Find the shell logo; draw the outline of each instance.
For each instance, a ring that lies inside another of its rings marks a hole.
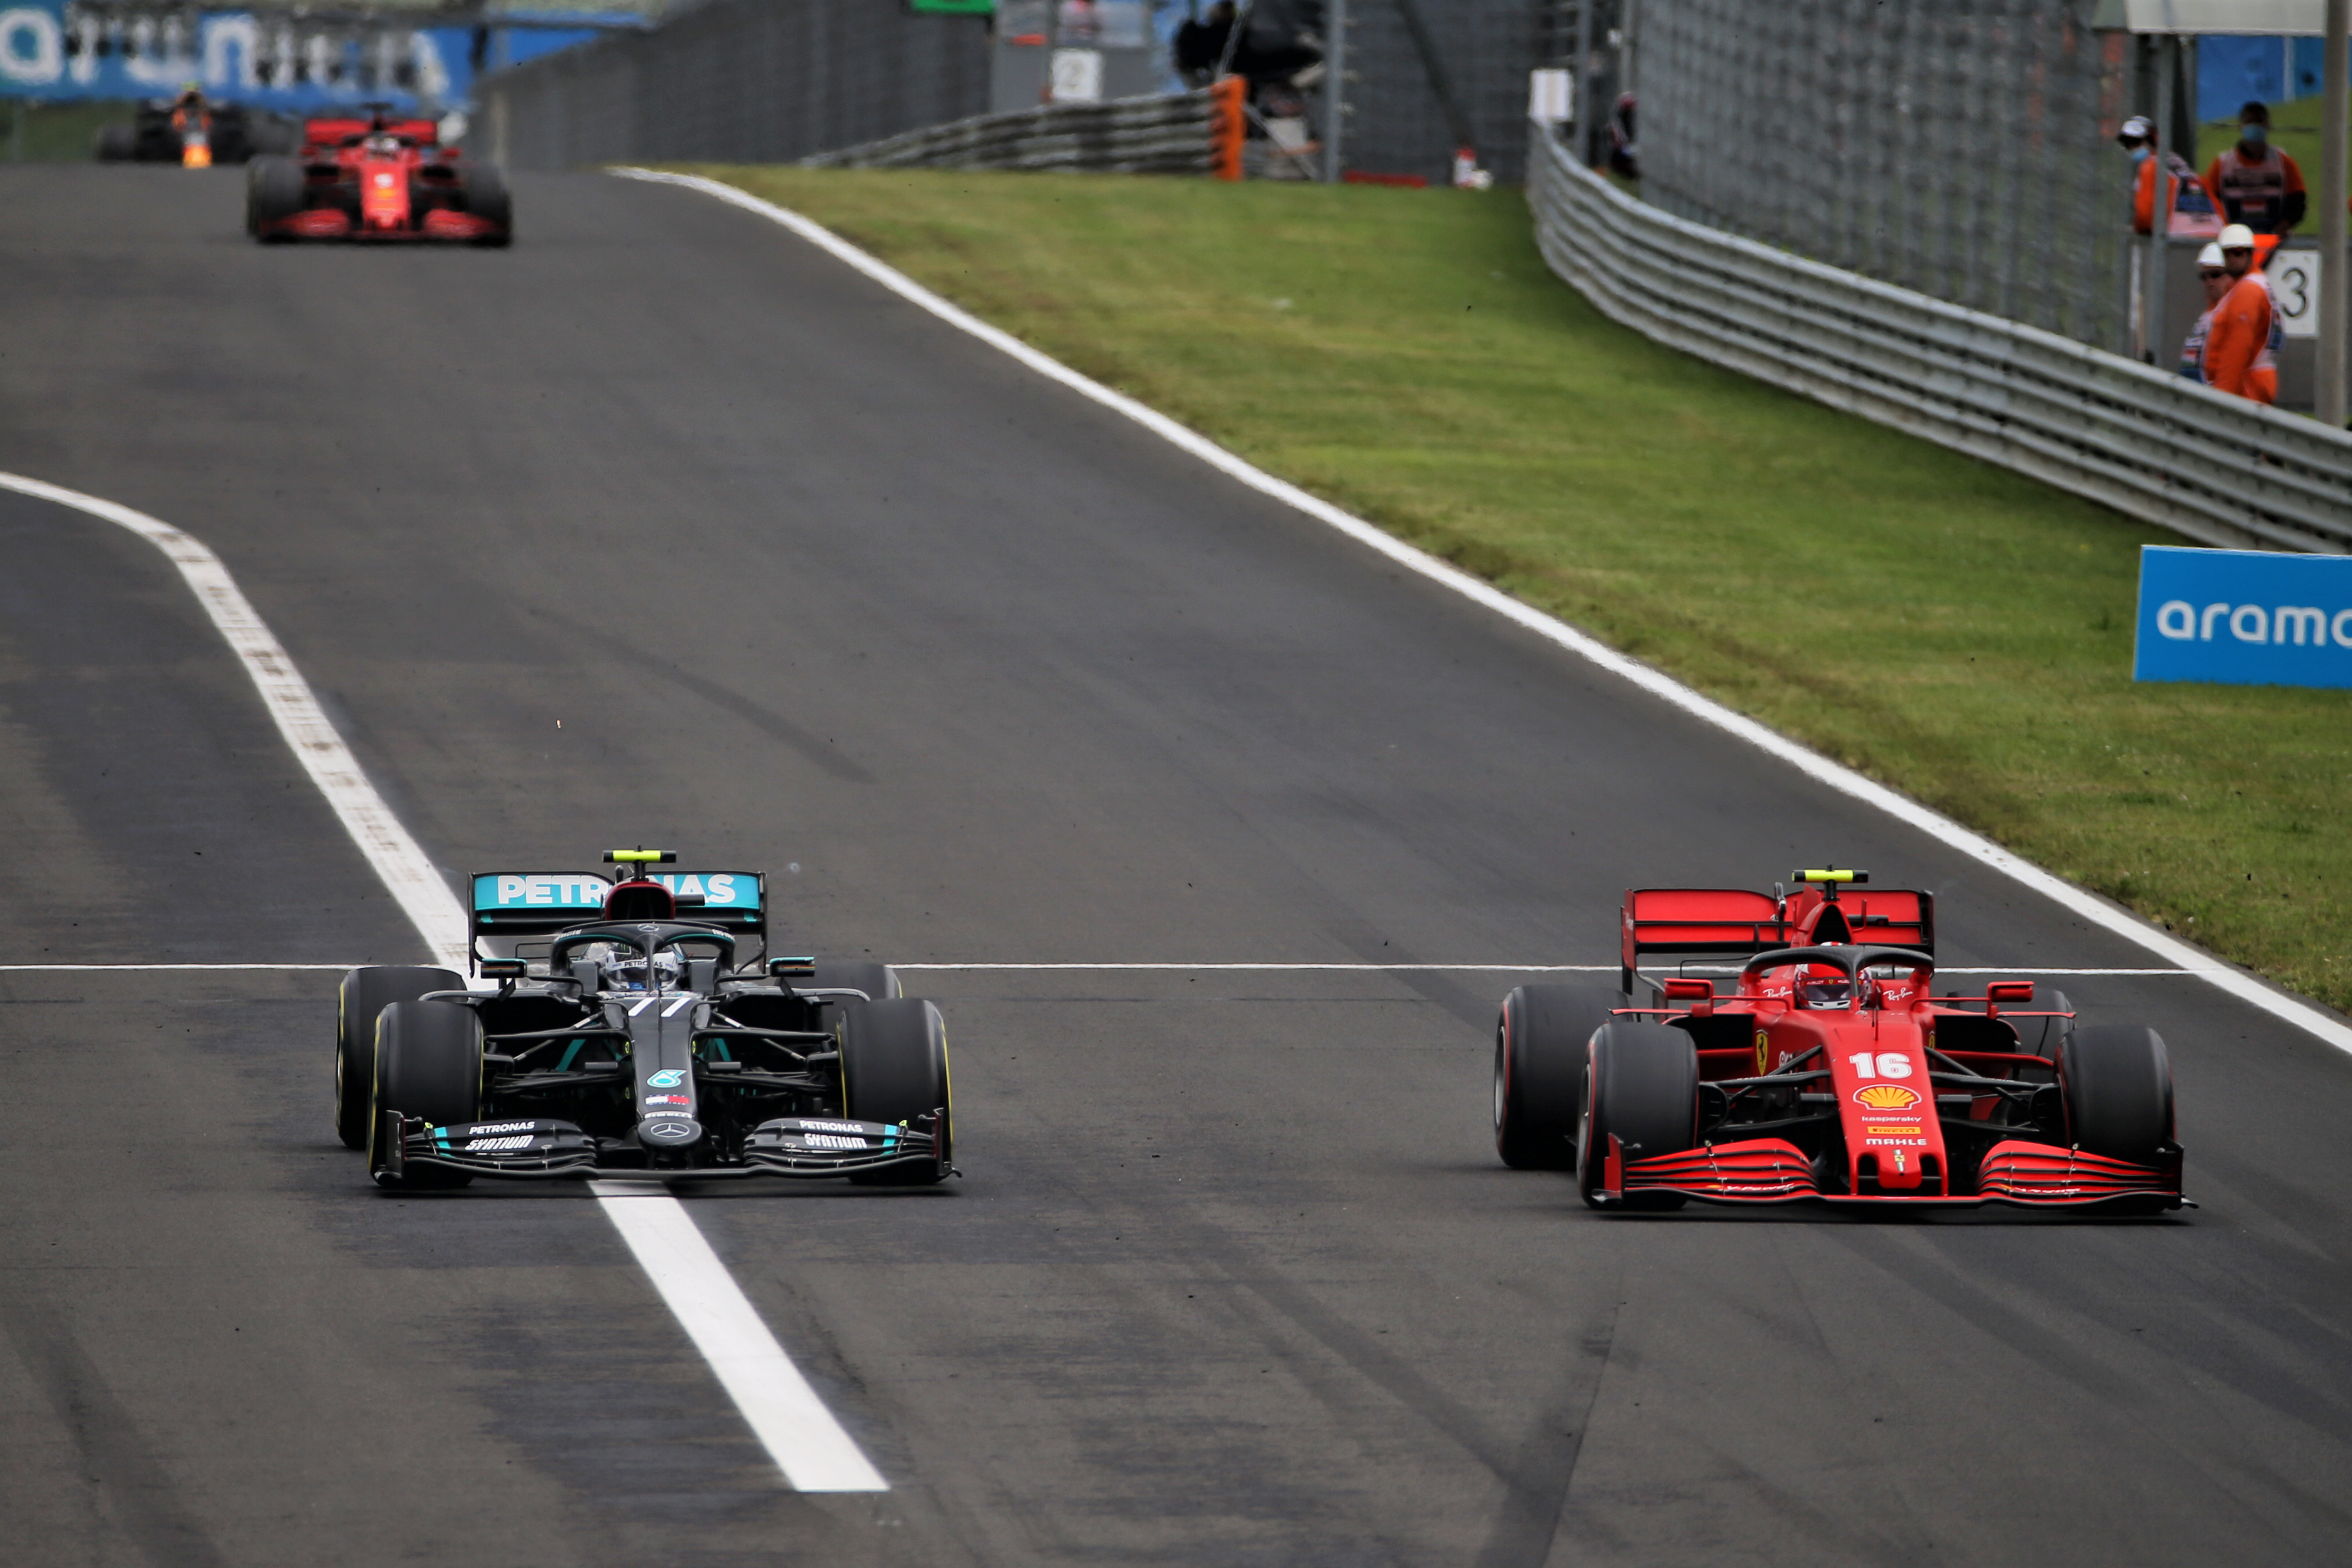
[[[1905,1110],[1918,1106],[1922,1098],[1914,1090],[1898,1085],[1879,1083],[1863,1087],[1854,1091],[1853,1098],[1857,1103],[1874,1110]]]

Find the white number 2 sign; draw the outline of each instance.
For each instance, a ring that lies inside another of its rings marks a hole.
[[[1912,1076],[1913,1067],[1907,1056],[1901,1053],[1881,1053],[1874,1057],[1870,1052],[1853,1054],[1848,1060],[1858,1077],[1867,1079],[1874,1077],[1894,1079],[1905,1079]]]

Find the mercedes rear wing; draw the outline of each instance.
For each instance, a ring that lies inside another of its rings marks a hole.
[[[509,939],[548,936],[598,919],[614,882],[597,872],[519,873],[476,873],[471,879],[471,937]],[[763,873],[734,871],[633,872],[666,887],[678,901],[678,919],[765,940],[765,880]]]

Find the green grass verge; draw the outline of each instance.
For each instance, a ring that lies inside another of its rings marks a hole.
[[[105,122],[131,120],[136,106],[132,103],[98,100],[54,103],[11,100],[0,105],[0,160],[20,159],[26,162],[74,162],[93,160],[96,132]]]
[[[2137,547],[2181,541],[2080,500],[1673,353],[1606,321],[1542,266],[1518,195],[1099,177],[734,168],[703,170],[809,215],[1045,352],[1197,427],[1252,459],[2200,942],[2335,1005],[2352,1005],[2345,938],[2352,870],[2344,804],[2352,766],[2352,693],[2131,682]]]
[[[2317,223],[2316,195],[2320,178],[2320,122],[2322,100],[2315,97],[2271,105],[2272,127],[2270,139],[2299,164],[2311,194],[2311,215],[2301,226],[2301,232],[2315,235]],[[2199,127],[2197,168],[2201,174],[2221,153],[2237,141],[2240,122],[2233,119],[2204,123]]]

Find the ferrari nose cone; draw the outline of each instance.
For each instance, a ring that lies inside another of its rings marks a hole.
[[[650,1147],[680,1148],[692,1144],[701,1138],[704,1131],[697,1121],[684,1118],[652,1118],[642,1122],[637,1131],[641,1142]]]

